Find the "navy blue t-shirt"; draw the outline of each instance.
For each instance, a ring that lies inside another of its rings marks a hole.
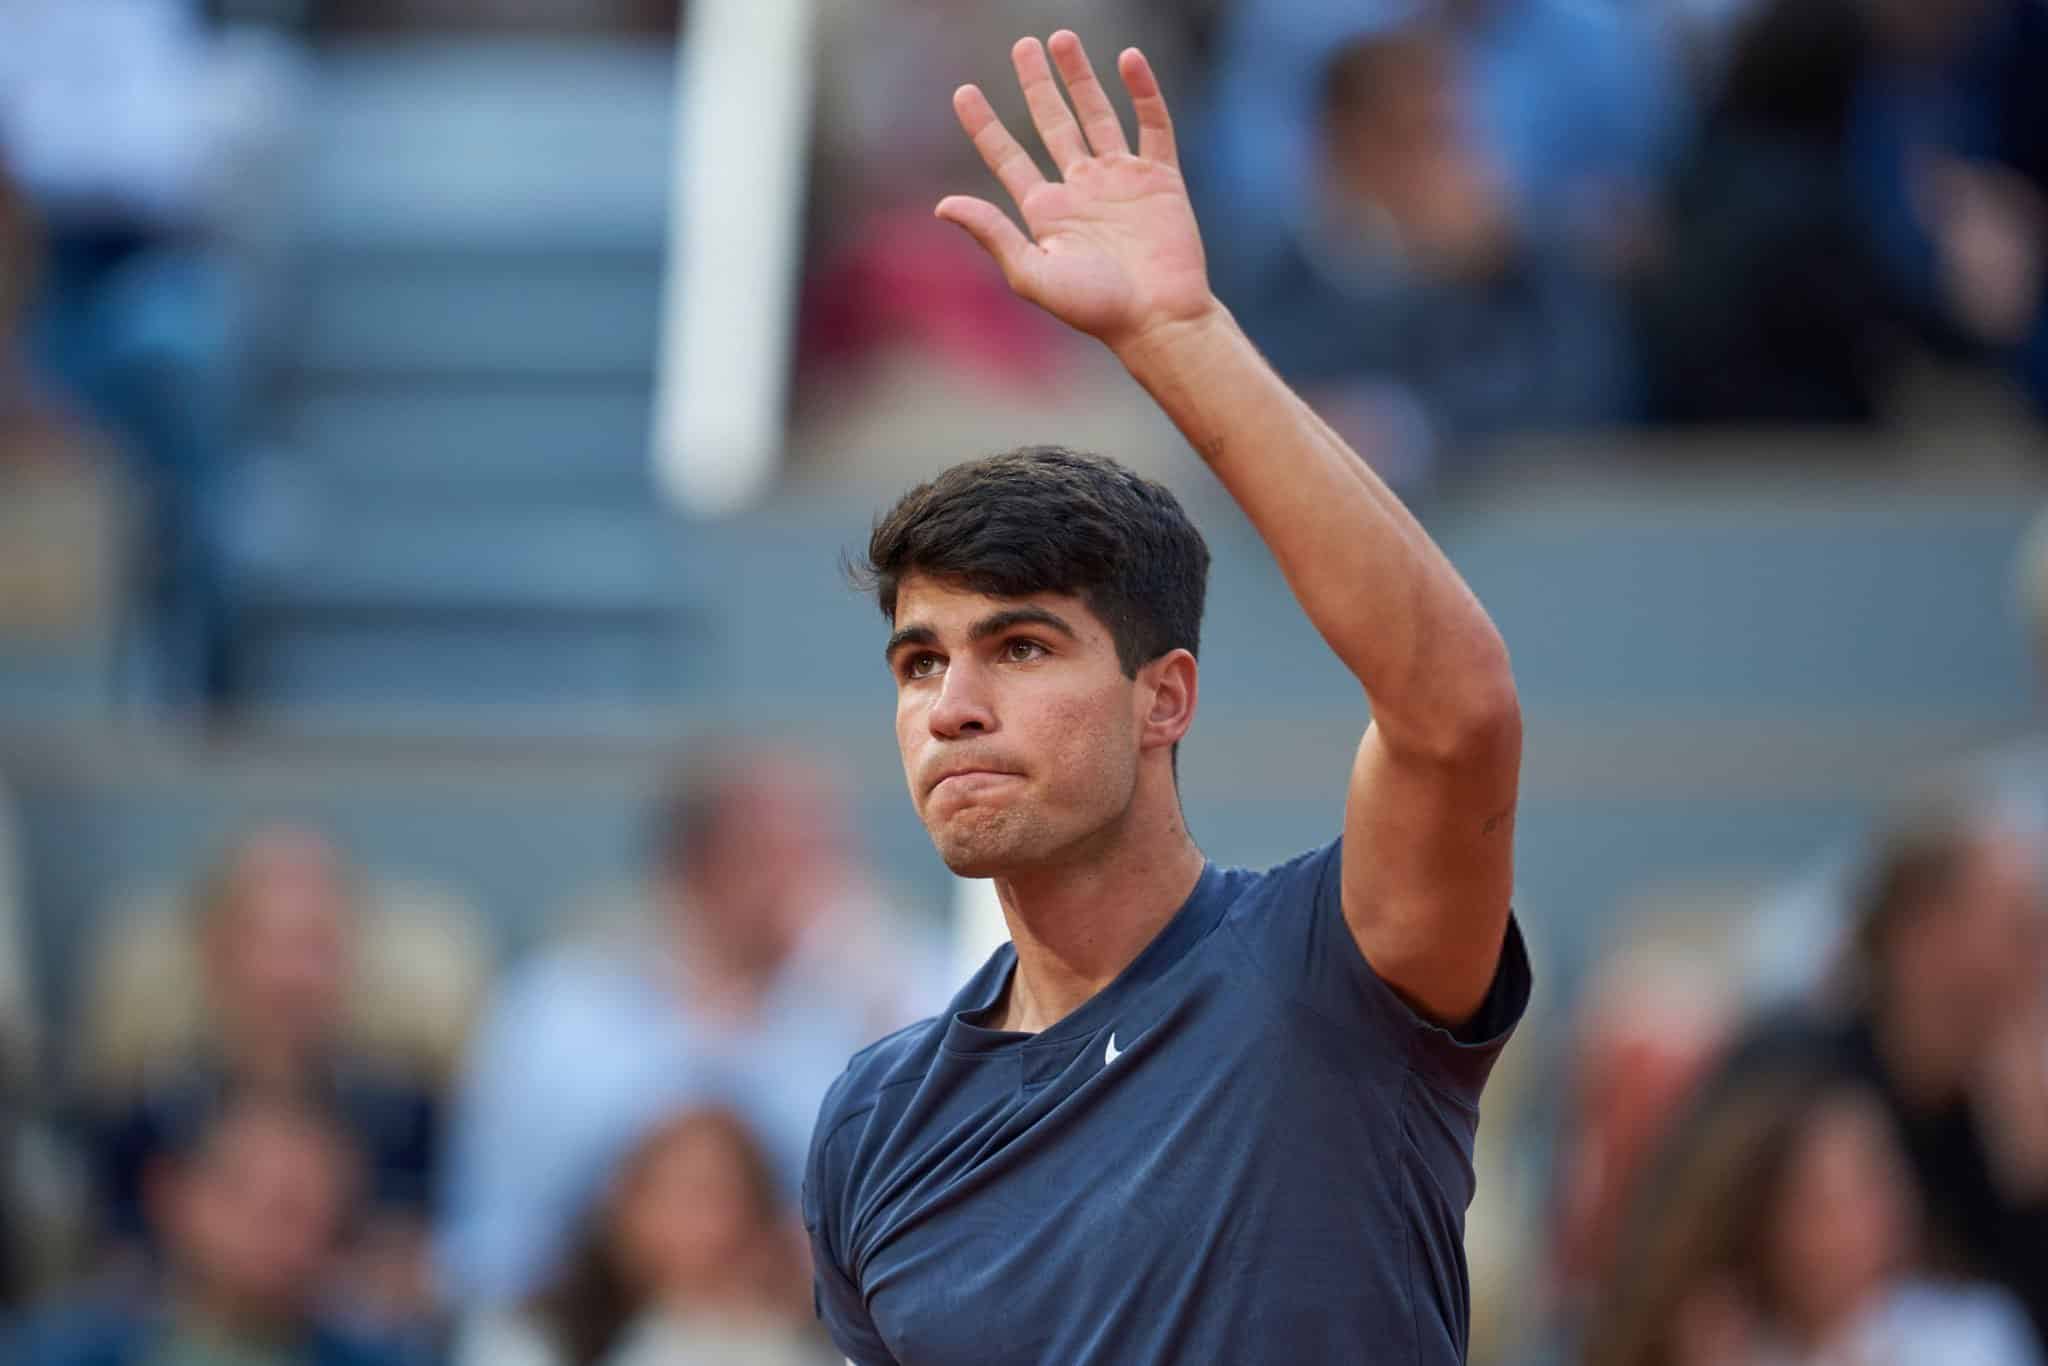
[[[1469,1295],[1462,1241],[1481,1086],[1528,1001],[1531,974],[1519,931],[1511,923],[1495,980],[1477,1018],[1459,1037],[1420,1018],[1368,967],[1341,915],[1338,844],[1263,873],[1208,866],[1186,904],[1115,982],[1051,1028],[1034,1035],[981,1028],[1016,963],[1012,947],[1000,948],[939,1017],[905,1029],[857,1055],[824,1100],[803,1192],[821,1317],[855,1366],[1165,1366],[1169,1363],[1447,1365],[1465,1359]]]

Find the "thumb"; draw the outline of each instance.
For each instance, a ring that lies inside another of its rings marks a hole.
[[[1013,289],[1019,289],[1026,276],[1026,266],[1034,245],[1010,218],[994,205],[978,198],[954,195],[946,197],[936,206],[935,215],[962,228],[995,260]]]

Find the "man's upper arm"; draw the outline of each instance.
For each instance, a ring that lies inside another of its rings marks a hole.
[[[1347,797],[1341,871],[1343,914],[1358,947],[1377,975],[1426,1018],[1454,1029],[1469,1020],[1483,1003],[1496,972],[1509,916],[1513,877],[1512,850],[1520,749],[1519,714],[1510,708],[1475,731],[1468,745],[1438,755],[1404,751],[1387,743],[1377,724],[1368,727],[1355,761]]]
[[[801,1212],[812,1252],[815,1311],[835,1344],[846,1356],[850,1366],[894,1366],[894,1360],[871,1318],[863,1295],[846,1267],[842,1249],[846,1173],[834,1140],[842,1138],[847,1119],[858,1119],[858,1111],[849,1117],[840,1107],[848,1080],[844,1075],[828,1093],[821,1110],[803,1182]]]

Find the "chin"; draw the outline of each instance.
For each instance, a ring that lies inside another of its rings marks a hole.
[[[1027,833],[1015,829],[1011,822],[995,819],[972,820],[956,817],[952,820],[928,831],[943,862],[957,876],[968,878],[994,878],[1025,869],[1043,860],[1044,851],[1037,849]]]

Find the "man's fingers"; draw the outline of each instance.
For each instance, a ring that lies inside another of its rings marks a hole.
[[[995,205],[977,198],[956,195],[943,198],[935,209],[936,216],[957,225],[969,233],[995,260],[1014,289],[1025,278],[1029,257],[1035,246],[1016,224]]]
[[[1021,39],[1013,48],[1012,59],[1031,117],[1054,163],[1063,173],[1090,156],[1088,146],[1059,88],[1043,45],[1035,38]]]
[[[1068,30],[1061,30],[1052,36],[1049,47],[1090,146],[1098,157],[1129,153],[1130,148],[1120,121],[1106,92],[1097,77],[1078,36]]]
[[[955,92],[954,101],[956,115],[986,164],[1014,201],[1021,205],[1027,194],[1046,181],[1037,165],[1001,122],[982,91],[975,85],[965,85]]]
[[[1119,62],[1119,72],[1132,97],[1140,132],[1139,153],[1141,157],[1178,167],[1177,149],[1172,121],[1156,76],[1143,54],[1135,47],[1122,52]]]

